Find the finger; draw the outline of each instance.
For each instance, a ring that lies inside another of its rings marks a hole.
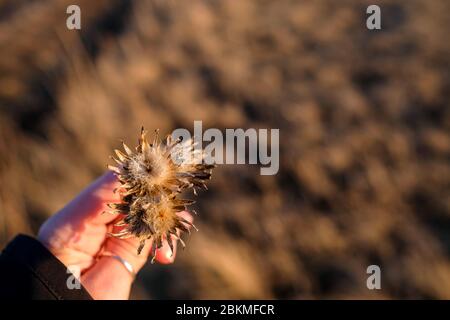
[[[115,218],[116,215],[100,214],[107,208],[106,204],[110,202],[116,202],[120,199],[119,195],[113,193],[113,189],[117,186],[116,178],[110,172],[102,176],[85,189],[74,199],[56,214],[46,221],[41,227],[38,233],[38,239],[45,245],[64,263],[72,263],[73,258],[82,261],[92,257],[101,247],[104,241],[108,222]],[[82,256],[75,256],[74,251],[80,252]]]
[[[172,251],[166,239],[163,240],[162,246],[161,248],[156,250],[156,258],[155,256],[156,261],[160,263],[161,264],[170,264],[174,262],[176,256],[177,248],[177,239],[175,236],[171,235],[170,239],[168,240],[172,242],[173,252]]]
[[[163,242],[163,247],[156,251],[156,259],[159,263],[164,264],[170,264],[174,262],[176,256],[177,248],[177,241],[178,243],[177,237],[176,237],[172,235],[170,240],[168,241],[172,241],[173,249],[173,254],[166,238]],[[193,222],[193,218],[191,214],[190,213],[186,211],[176,213],[180,216],[190,222]],[[180,232],[178,229],[177,234],[179,238],[180,236]]]
[[[114,220],[119,214],[102,213],[109,209],[107,206],[108,203],[117,203],[121,201],[119,193],[112,192],[121,185],[120,184],[112,172],[107,172],[96,180],[86,188],[62,210],[61,209],[60,213],[77,221],[84,221],[95,224],[107,224]]]

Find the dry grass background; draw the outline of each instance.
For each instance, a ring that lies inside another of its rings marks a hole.
[[[53,0],[1,0],[0,5],[0,242],[2,246],[18,232],[35,234],[43,220],[61,207],[104,170],[110,153],[122,138],[134,144],[141,124],[168,133],[178,127],[192,128],[193,120],[203,120],[204,127],[233,128],[280,128],[281,171],[275,176],[260,176],[256,166],[222,166],[217,169],[209,192],[200,194],[198,224],[200,231],[193,235],[173,266],[147,266],[139,276],[132,295],[139,298],[450,298],[450,186],[449,23],[450,2],[443,0],[377,1],[382,7],[383,31],[369,32],[365,27],[365,8],[374,1],[263,1],[164,1],[80,0],[83,28],[81,33],[65,30],[65,7],[75,1]],[[365,269],[370,263],[382,266],[382,291],[367,291]]]

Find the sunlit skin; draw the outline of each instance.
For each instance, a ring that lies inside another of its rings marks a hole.
[[[140,255],[136,255],[139,242],[138,238],[119,239],[106,235],[110,231],[117,232],[118,227],[113,227],[114,222],[120,219],[120,214],[104,213],[108,203],[120,202],[120,194],[112,191],[120,185],[113,173],[106,173],[91,184],[61,210],[46,221],[39,230],[38,238],[65,266],[78,267],[81,271],[81,283],[94,299],[128,299],[132,283],[134,279],[122,264],[114,258],[100,255],[104,252],[119,256],[131,263],[136,272],[142,268],[148,259],[152,243],[147,242]],[[172,256],[168,243],[164,241],[162,249],[157,250],[156,261],[163,264],[173,263],[176,253],[176,239],[171,239],[174,245],[174,252]],[[192,222],[192,217],[188,212],[184,211],[178,214]]]

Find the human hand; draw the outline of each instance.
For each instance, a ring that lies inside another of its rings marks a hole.
[[[121,214],[102,213],[108,209],[107,204],[120,202],[120,194],[112,191],[120,185],[113,173],[109,172],[99,178],[84,190],[73,200],[57,213],[46,221],[39,230],[38,239],[63,263],[69,267],[77,267],[81,272],[81,283],[94,299],[128,299],[134,278],[128,271],[122,263],[108,255],[117,255],[131,264],[135,272],[139,271],[148,259],[152,241],[147,242],[140,255],[136,255],[139,244],[139,240],[135,237],[127,239],[120,239],[106,236],[110,232],[116,232],[118,227],[113,226],[114,222],[120,219]],[[176,252],[176,239],[172,238],[174,249],[173,255],[166,240],[162,248],[157,250],[156,261],[163,264],[173,263]],[[192,223],[192,217],[188,212],[184,211],[179,214]]]

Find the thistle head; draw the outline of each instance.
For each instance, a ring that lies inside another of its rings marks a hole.
[[[206,181],[211,178],[211,171],[214,165],[202,164],[203,152],[196,149],[191,139],[187,141],[173,140],[169,135],[164,143],[161,142],[157,130],[151,144],[146,137],[146,130],[142,128],[138,145],[134,152],[123,142],[123,151],[115,150],[117,158],[111,157],[118,164],[114,166],[108,166],[116,175],[121,185],[118,191],[121,195],[122,203],[109,205],[112,213],[120,213],[125,216],[115,225],[125,227],[119,232],[110,235],[121,238],[134,236],[140,239],[140,245],[137,250],[139,255],[144,245],[146,240],[152,240],[152,262],[158,249],[162,246],[162,242],[166,239],[173,252],[171,237],[177,239],[184,245],[179,235],[183,232],[189,232],[190,227],[197,228],[191,223],[180,216],[176,213],[185,209],[195,201],[180,198],[180,193],[187,189],[192,189],[196,195],[196,188],[206,188]]]

